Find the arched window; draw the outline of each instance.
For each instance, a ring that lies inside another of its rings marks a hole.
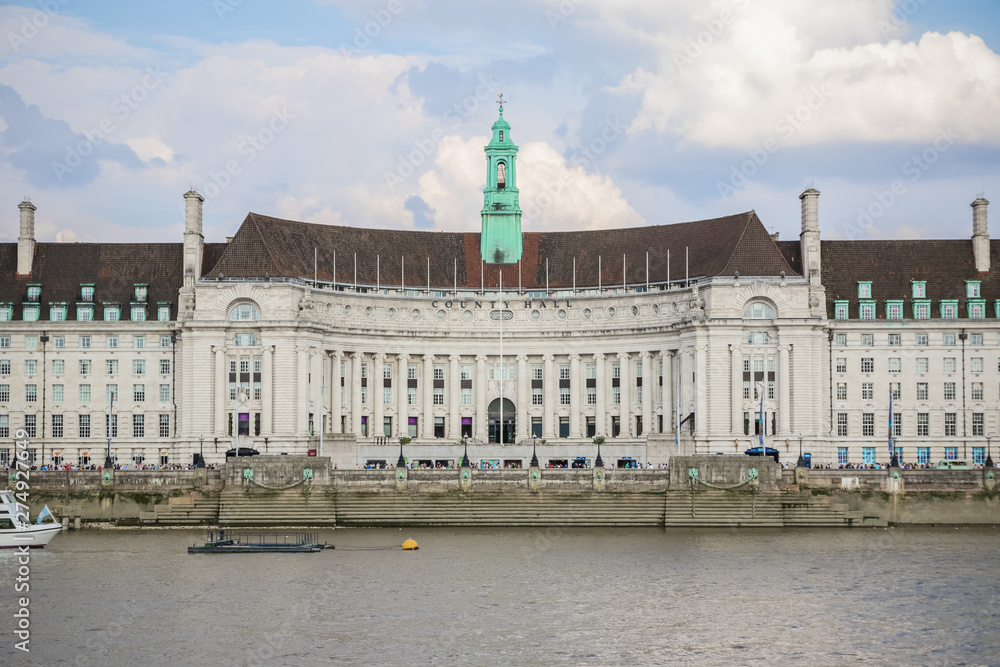
[[[249,303],[242,303],[237,305],[231,310],[229,319],[232,321],[256,321],[260,320],[260,312],[257,306]]]
[[[505,167],[505,163],[499,162],[497,166],[497,185],[498,189],[505,189],[505,185],[506,177],[505,173],[506,169]]]
[[[748,303],[743,312],[743,319],[775,319],[775,314],[774,309],[766,303],[759,301]]]

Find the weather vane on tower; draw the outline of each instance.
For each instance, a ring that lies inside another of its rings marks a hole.
[[[499,93],[497,102],[499,106],[499,109],[502,113],[503,109],[503,106],[505,102],[502,89],[500,93]]]

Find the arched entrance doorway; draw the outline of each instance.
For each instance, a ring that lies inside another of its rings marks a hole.
[[[488,408],[489,422],[489,443],[511,444],[515,442],[516,430],[516,408],[512,401],[504,398],[501,411],[501,399],[495,399]],[[503,429],[497,428],[502,419]]]

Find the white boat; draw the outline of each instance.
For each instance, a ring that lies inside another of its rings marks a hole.
[[[13,548],[26,546],[32,548],[42,548],[47,545],[52,538],[62,530],[61,524],[57,523],[33,524],[27,521],[25,515],[18,513],[17,500],[13,491],[3,489],[0,493],[0,548]]]

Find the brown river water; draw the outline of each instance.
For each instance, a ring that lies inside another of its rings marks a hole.
[[[90,530],[63,532],[45,549],[30,554],[30,654],[15,649],[15,630],[17,554],[0,551],[0,665],[607,665],[1000,665],[1000,527],[831,530],[725,529],[348,529],[319,531],[321,538],[339,547],[317,553],[189,555],[185,548],[206,538],[202,530]],[[409,536],[419,541],[420,551],[404,552],[398,546]]]

